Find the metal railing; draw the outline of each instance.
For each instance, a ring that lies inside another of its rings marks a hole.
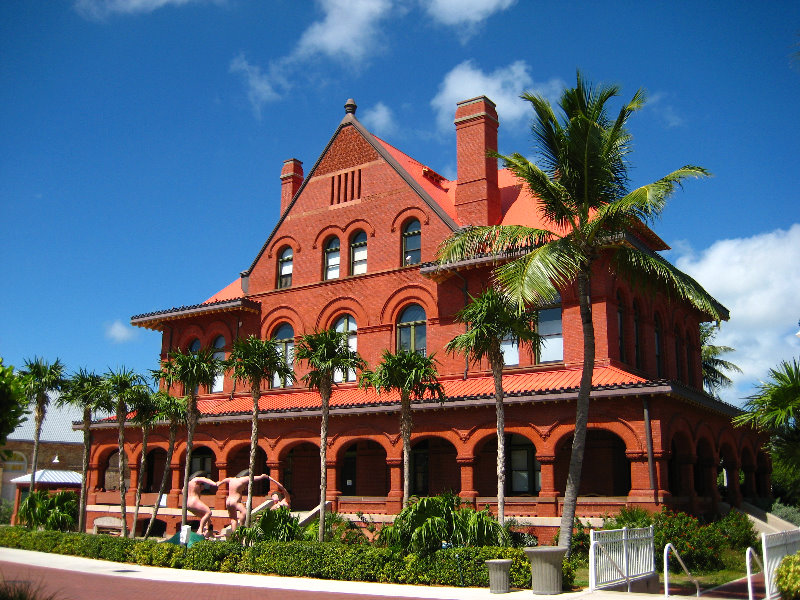
[[[763,562],[762,569],[764,574],[766,599],[770,600],[780,597],[775,582],[775,573],[783,558],[800,550],[800,527],[799,529],[769,534],[762,533],[762,540]]]
[[[630,592],[632,580],[655,574],[655,560],[653,526],[645,528],[626,528],[611,530],[590,530],[590,589],[593,590],[625,582]]]
[[[752,547],[748,547],[746,551],[746,563],[748,587],[748,592],[749,600],[755,600],[754,595],[752,565],[752,559],[755,559],[758,564],[761,568],[761,572],[765,573],[764,567],[757,555],[755,550]]]
[[[669,554],[671,549],[685,573],[694,584],[696,588],[696,596],[699,597],[701,593],[699,581],[693,577],[678,552],[671,543],[667,543],[664,549],[664,592],[665,598],[669,598]]]

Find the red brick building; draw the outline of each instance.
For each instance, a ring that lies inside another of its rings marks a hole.
[[[349,332],[351,343],[372,367],[379,362],[382,349],[402,347],[436,353],[447,402],[416,402],[413,413],[412,492],[427,495],[450,489],[478,507],[496,504],[496,438],[493,387],[487,364],[466,365],[463,357],[446,355],[442,347],[464,328],[453,319],[469,294],[477,295],[488,283],[494,258],[477,259],[443,269],[433,264],[439,243],[462,225],[538,223],[536,201],[485,151],[497,148],[498,119],[494,104],[484,96],[459,103],[455,112],[457,179],[452,182],[368,132],[356,118],[356,103],[348,100],[345,116],[306,176],[300,160],[286,160],[281,171],[281,216],[259,253],[240,277],[204,303],[134,316],[131,324],[163,332],[161,358],[172,350],[211,346],[224,358],[235,338],[253,335],[277,339],[288,358],[299,335],[332,327]],[[697,512],[714,511],[721,500],[737,503],[743,498],[769,495],[769,462],[756,433],[730,426],[736,410],[702,391],[699,323],[710,319],[688,305],[639,291],[598,263],[591,290],[597,351],[587,447],[578,515],[597,516],[631,504],[654,509],[665,503]],[[566,478],[582,355],[582,332],[575,289],[563,289],[559,306],[541,307],[538,325],[547,342],[538,356],[506,343],[507,515],[523,517],[541,529],[557,525]],[[402,486],[399,398],[360,390],[349,373],[333,392],[328,443],[328,497],[338,512],[390,515],[400,510]],[[262,399],[258,464],[287,485],[296,509],[308,509],[318,501],[320,397],[297,384],[288,388],[276,380]],[[212,388],[200,390],[201,419],[196,433],[192,470],[204,468],[220,479],[248,465],[251,404],[249,393],[222,374]],[[91,516],[113,513],[119,498],[107,473],[116,461],[116,432],[112,425],[97,424],[94,431],[90,483]],[[186,444],[179,443],[172,464],[172,486],[162,515],[171,529],[176,522]],[[168,432],[161,426],[150,437],[148,491],[155,492],[164,466]],[[130,427],[127,446],[132,488],[136,484],[141,435]],[[668,248],[653,231],[642,226],[633,241],[656,251]],[[225,489],[207,502],[223,510]],[[723,499],[717,482],[720,469],[727,473]],[[215,512],[215,526],[223,525],[223,512]],[[304,365],[294,365],[299,381]]]

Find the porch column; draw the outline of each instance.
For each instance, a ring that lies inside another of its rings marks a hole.
[[[127,488],[126,497],[126,502],[135,502],[135,491],[137,487],[138,482],[139,470],[139,463],[137,459],[136,461],[132,461],[133,464],[129,463],[130,481]]]
[[[226,484],[217,488],[215,496],[213,509],[218,510],[225,510],[227,505],[225,505],[228,489]],[[216,461],[215,465],[218,470],[218,476],[219,480],[225,479],[227,476],[227,461]]]
[[[653,500],[653,491],[650,486],[650,479],[648,457],[645,452],[625,452],[630,464],[631,487],[627,495],[629,500],[639,502]]]
[[[97,493],[99,490],[99,464],[96,462],[89,462],[89,470],[87,474],[87,505],[91,505],[96,504],[97,498]]]
[[[182,489],[183,473],[179,462],[170,464],[171,474],[171,488],[167,497],[167,507],[172,508],[179,508]]]
[[[402,483],[402,457],[387,457],[386,462],[390,469],[390,489],[386,501],[386,509],[389,514],[398,514],[402,509],[403,484]]]
[[[269,476],[283,484],[283,469],[282,462],[278,460],[267,460],[266,464]],[[277,485],[271,480],[269,480],[269,488],[268,493],[271,497],[272,493],[279,491]]]
[[[478,494],[474,487],[474,469],[476,460],[474,456],[466,456],[464,457],[457,457],[457,463],[460,468],[461,489],[459,495],[464,501],[474,507]]]
[[[332,502],[331,509],[332,512],[338,512],[338,502],[341,492],[338,488],[338,473],[337,462],[329,460],[326,463],[327,478],[326,499]]]
[[[556,459],[555,455],[537,455],[536,459],[540,464],[541,488],[539,492],[539,500],[537,512],[539,516],[547,516],[554,517],[558,516],[558,498],[560,494],[556,488],[555,475],[555,463]]]
[[[661,503],[667,501],[671,494],[669,487],[669,454],[665,452],[655,452],[654,457],[656,472],[656,502]]]
[[[740,466],[738,463],[734,463],[729,469],[726,469],[727,486],[728,494],[728,500],[732,505],[737,507],[741,506],[742,496],[739,480],[740,474]]]
[[[756,471],[755,465],[744,465],[742,469],[744,473],[744,481],[742,489],[743,496],[747,498],[754,498],[757,496],[756,489],[755,470]]]
[[[699,508],[698,499],[698,493],[694,485],[695,479],[694,473],[698,459],[696,455],[687,455],[679,456],[679,474],[682,493],[688,497],[688,510],[693,513],[697,513]]]

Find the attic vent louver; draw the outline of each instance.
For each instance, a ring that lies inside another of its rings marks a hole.
[[[344,203],[361,197],[361,169],[356,169],[343,173],[336,174],[331,177],[330,198],[330,204],[332,205]]]

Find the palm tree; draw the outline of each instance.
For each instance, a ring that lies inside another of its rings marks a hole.
[[[702,374],[703,384],[708,393],[718,398],[720,390],[731,386],[733,382],[725,373],[725,371],[742,373],[741,369],[735,364],[719,357],[724,354],[735,351],[733,347],[712,345],[712,342],[716,334],[718,326],[711,323],[701,323],[700,330]]]
[[[127,468],[127,457],[124,446],[125,440],[125,425],[128,412],[140,402],[141,397],[149,391],[142,377],[134,371],[121,366],[115,370],[111,370],[104,376],[109,395],[113,398],[118,429],[119,486],[120,496],[120,505],[122,525],[122,538],[127,537],[127,510],[126,499],[127,485],[125,479],[125,472]]]
[[[187,499],[189,479],[191,471],[191,459],[194,433],[199,416],[197,405],[197,395],[201,386],[207,389],[211,387],[219,371],[223,368],[222,363],[219,359],[214,358],[213,349],[204,348],[194,352],[177,350],[169,353],[167,360],[162,361],[163,378],[170,383],[175,382],[182,382],[187,400],[187,429],[186,456],[182,497],[182,516],[181,523],[182,527],[186,525],[187,517]]]
[[[156,392],[155,399],[158,408],[157,419],[167,421],[169,425],[169,434],[167,455],[157,498],[145,534],[145,538],[149,537],[157,516],[158,510],[170,479],[171,469],[170,469],[179,425],[185,421],[187,411],[185,398],[172,396],[168,393],[169,385],[166,385],[166,389]]]
[[[34,413],[34,440],[30,489],[31,493],[35,488],[35,479],[38,463],[39,443],[42,425],[50,399],[49,394],[60,390],[64,382],[64,365],[57,358],[52,364],[39,357],[24,360],[24,368],[20,373],[28,401],[28,405],[33,407]]]
[[[800,364],[796,358],[792,362],[782,361],[777,368],[770,368],[768,380],[759,384],[756,393],[749,395],[743,408],[745,412],[734,418],[734,423],[738,425],[751,425],[770,432],[778,432],[785,428],[796,429],[800,424]]]
[[[549,101],[539,94],[523,93],[522,98],[530,102],[535,113],[532,129],[541,167],[517,153],[508,156],[496,155],[537,200],[537,209],[550,226],[542,229],[523,226],[485,226],[460,230],[443,243],[439,256],[441,262],[453,262],[489,252],[509,259],[494,270],[498,286],[521,306],[542,304],[555,301],[560,290],[576,286],[583,334],[583,367],[576,407],[576,420],[559,538],[561,544],[570,547],[585,444],[595,353],[595,338],[590,297],[593,269],[599,258],[609,257],[616,272],[638,284],[663,287],[670,297],[685,301],[712,318],[720,321],[725,311],[696,281],[641,244],[626,244],[626,239],[637,239],[641,226],[660,216],[668,198],[687,178],[707,176],[707,170],[688,164],[657,181],[629,191],[627,169],[632,137],[626,128],[628,118],[645,104],[645,92],[639,89],[613,120],[609,115],[608,102],[620,93],[617,85],[590,86],[578,73],[576,87],[563,90],[559,103],[561,117],[556,115]]]
[[[110,413],[114,408],[103,377],[81,367],[77,372],[73,373],[64,386],[62,392],[57,401],[58,406],[73,406],[81,409],[83,414],[82,424],[83,440],[82,482],[80,495],[78,531],[85,532],[86,509],[88,492],[87,480],[91,442],[91,434],[90,427],[93,413],[98,411]]]
[[[320,513],[318,539],[321,543],[324,539],[325,506],[327,491],[327,442],[329,411],[329,404],[336,373],[365,369],[366,364],[357,352],[349,348],[346,333],[330,330],[303,335],[295,351],[295,358],[306,362],[309,372],[302,378],[309,388],[317,390],[321,399],[320,456]]]
[[[158,418],[158,401],[157,392],[147,389],[135,398],[135,405],[131,407],[135,412],[131,421],[142,429],[142,445],[137,483],[133,521],[134,525],[131,537],[135,537],[135,530],[138,520],[142,491],[147,474],[147,451],[149,435]]]
[[[428,356],[409,350],[401,350],[394,354],[387,350],[383,350],[382,361],[374,371],[364,371],[359,381],[360,386],[373,387],[378,393],[394,391],[399,393],[401,401],[401,411],[400,426],[403,445],[403,507],[407,505],[410,495],[410,457],[412,424],[411,403],[412,399],[422,399],[427,395],[435,396],[441,403],[445,398],[443,388],[437,378],[436,362],[433,355]]]
[[[534,329],[536,315],[531,313],[520,313],[513,301],[493,288],[489,288],[476,298],[471,298],[471,302],[456,315],[456,321],[466,324],[466,331],[452,339],[444,348],[450,353],[462,353],[475,363],[479,363],[484,358],[488,359],[494,381],[497,425],[497,489],[498,519],[500,523],[504,524],[505,484],[505,447],[503,390],[502,375],[504,364],[504,357],[501,345],[504,339],[514,340],[516,344],[533,346],[537,351],[541,341]]]
[[[250,527],[258,431],[259,400],[262,392],[262,382],[269,382],[274,375],[278,375],[283,381],[294,381],[294,375],[278,348],[277,343],[273,340],[262,340],[254,336],[235,340],[232,351],[229,358],[226,362],[226,367],[233,370],[233,378],[237,381],[244,381],[249,384],[253,403],[249,470],[248,493],[246,504],[246,515],[245,526]]]

